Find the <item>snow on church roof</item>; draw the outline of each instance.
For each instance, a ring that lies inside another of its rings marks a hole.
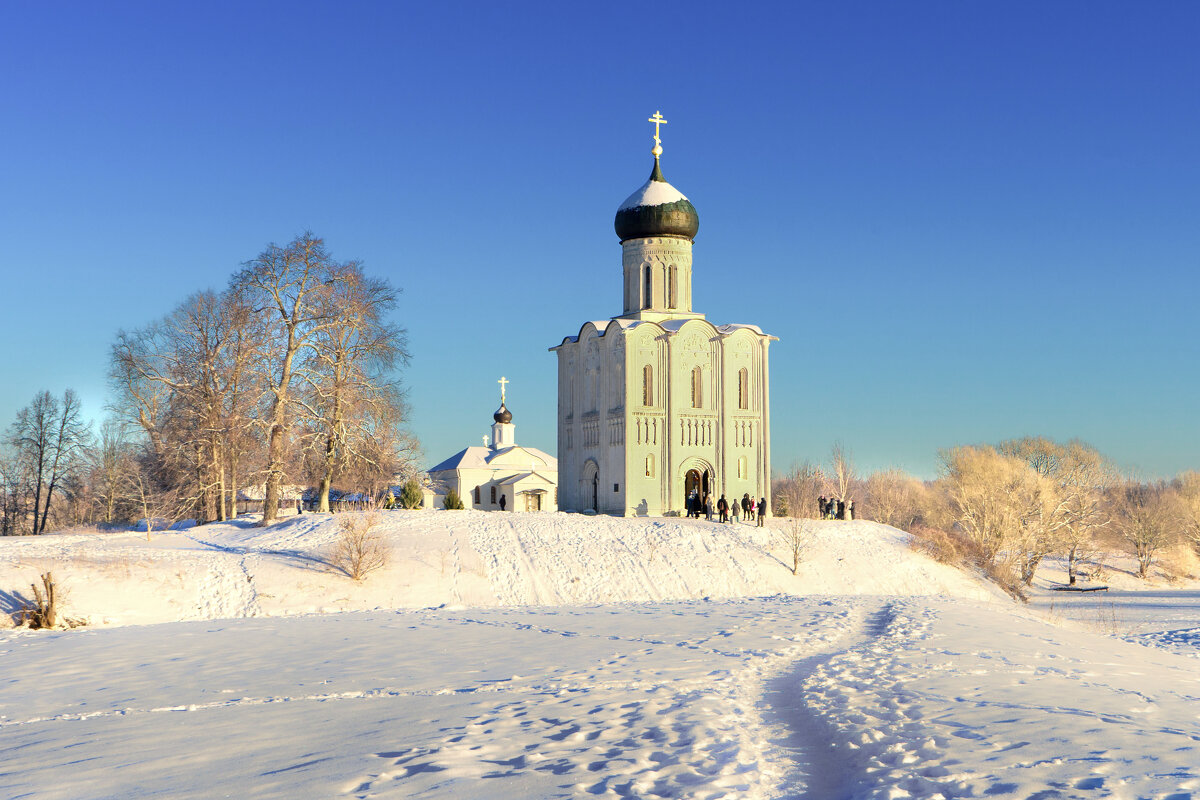
[[[619,208],[617,212],[642,206],[654,206],[663,205],[688,199],[684,195],[667,182],[652,178],[629,196]]]
[[[523,452],[543,463],[539,465],[530,460],[525,467],[535,469],[539,467],[557,470],[557,459],[540,450],[515,445],[498,450],[481,446],[470,446],[426,471],[430,473],[460,469],[485,469],[522,467],[514,463]]]

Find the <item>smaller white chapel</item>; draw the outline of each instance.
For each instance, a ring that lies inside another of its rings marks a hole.
[[[510,382],[503,376],[499,381],[501,388],[501,405],[493,415],[490,437],[484,436],[484,446],[470,446],[428,470],[429,478],[439,487],[437,493],[442,496],[452,489],[457,491],[465,507],[481,510],[510,511],[557,511],[558,460],[541,450],[517,445],[512,413],[506,406],[506,385]]]

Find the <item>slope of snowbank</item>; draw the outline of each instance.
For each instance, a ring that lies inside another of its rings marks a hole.
[[[717,524],[698,520],[594,517],[573,514],[393,511],[380,513],[378,531],[391,548],[390,565],[357,584],[330,567],[327,560],[340,530],[334,516],[313,514],[293,517],[264,530],[248,519],[167,533],[41,536],[0,540],[0,586],[19,594],[42,572],[50,569],[67,593],[65,613],[89,619],[93,625],[124,624],[357,610],[450,606],[555,605],[788,595],[947,595],[984,600],[997,596],[986,584],[911,550],[904,532],[871,522],[809,522],[799,575],[790,574],[791,554],[780,527]]]

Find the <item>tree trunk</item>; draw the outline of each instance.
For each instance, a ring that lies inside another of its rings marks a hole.
[[[336,453],[333,436],[328,434],[327,438],[324,470],[320,481],[318,497],[319,503],[318,511],[328,513],[330,509],[329,497],[334,469],[334,462]]]
[[[269,439],[267,476],[264,495],[262,527],[273,523],[277,517],[282,471],[282,458],[284,427],[281,422],[277,422],[272,425]]]
[[[238,515],[238,500],[237,495],[238,489],[237,470],[238,462],[236,450],[231,449],[230,460],[230,519],[236,519]]]

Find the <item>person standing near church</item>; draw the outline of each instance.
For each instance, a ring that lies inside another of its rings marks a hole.
[[[705,516],[707,521],[713,521],[713,503],[710,495],[706,495],[704,503],[705,509]]]
[[[731,504],[730,515],[731,513],[730,521],[735,524],[739,522],[739,508],[740,510],[739,502],[735,497]]]
[[[503,494],[501,494],[499,502],[500,509],[502,512],[506,510],[506,496]]]
[[[750,511],[751,502],[748,493],[744,493],[741,503],[741,509],[743,513],[743,519],[749,523],[751,514]]]
[[[717,509],[719,516],[719,521],[722,523],[728,523],[728,517],[729,505],[724,495],[722,494],[717,503]]]
[[[757,527],[764,527],[764,519],[766,515],[766,502],[765,497],[761,497],[758,503],[757,512]]]

